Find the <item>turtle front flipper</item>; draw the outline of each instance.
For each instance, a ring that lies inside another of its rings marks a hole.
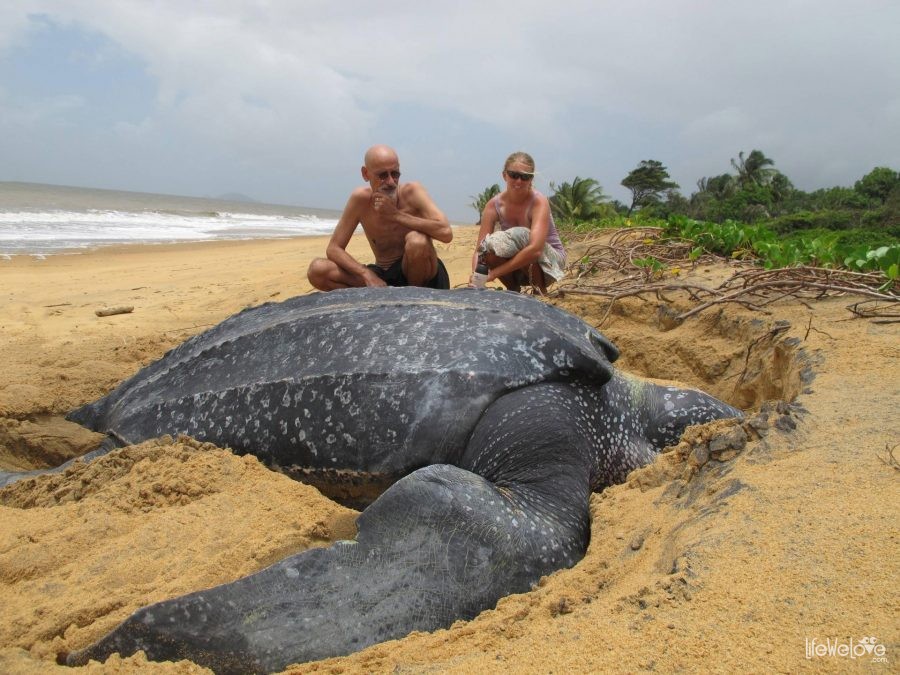
[[[742,411],[700,390],[659,385],[647,382],[642,382],[637,385],[644,389],[641,398],[646,418],[644,435],[651,444],[660,451],[665,446],[677,444],[687,426],[703,424],[719,419],[744,417]]]
[[[17,472],[0,472],[0,488],[6,487],[24,479],[47,475],[64,473],[77,462],[88,463],[106,454],[119,447],[123,447],[126,443],[122,442],[112,434],[108,434],[105,440],[95,449],[83,455],[71,459],[55,467]]]
[[[253,575],[225,585],[142,608],[98,643],[68,656],[68,665],[81,665],[92,659],[103,660],[116,651],[125,656],[143,649],[150,660],[188,659],[221,673],[270,672],[292,664],[355,652],[369,645],[401,637],[414,630],[431,631],[477,615],[510,593],[527,591],[545,574],[575,564],[583,555],[588,539],[589,468],[577,438],[576,401],[545,401],[528,393],[513,393],[489,406],[472,436],[465,460],[491,477],[491,481],[456,465],[436,464],[418,470],[395,483],[359,516],[357,539],[297,554]],[[528,432],[506,422],[526,404],[532,424]]]

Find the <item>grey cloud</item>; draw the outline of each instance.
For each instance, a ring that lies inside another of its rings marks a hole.
[[[244,180],[267,191],[258,198],[282,201],[323,199],[322,206],[340,205],[356,179],[361,152],[371,142],[388,141],[408,149],[403,163],[421,169],[419,175],[452,218],[469,220],[468,197],[497,179],[495,168],[509,151],[525,146],[542,159],[544,186],[579,175],[598,177],[608,193],[623,198],[617,183],[644,158],[663,160],[687,194],[699,177],[728,171],[730,157],[758,146],[799,185],[808,189],[838,183],[847,185],[877,164],[900,163],[893,129],[897,128],[900,49],[894,35],[900,16],[899,4],[880,0],[717,3],[684,0],[669,2],[459,2],[442,5],[403,2],[386,5],[322,2],[243,2],[228,0],[207,5],[169,1],[103,3],[71,0],[22,3],[0,11],[0,60],[26,38],[28,13],[44,12],[55,21],[101,33],[143,61],[157,88],[153,108],[145,111],[143,122],[121,121],[114,130],[123,140],[122,152],[147,152],[146,161],[175,162],[165,170],[177,173],[178,150],[151,150],[152,144],[178,144],[204,178],[244,192]],[[446,117],[456,128],[439,129],[422,138],[405,138],[396,128],[430,127],[421,116]],[[199,179],[183,176],[186,187]],[[51,102],[27,101],[41,108]]]

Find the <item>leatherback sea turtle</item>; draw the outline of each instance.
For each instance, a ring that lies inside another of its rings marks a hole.
[[[663,446],[674,443],[687,425],[742,413],[702,392],[655,385],[618,372],[611,364],[619,354],[612,343],[578,318],[538,300],[513,293],[469,290],[443,291],[413,288],[372,288],[307,295],[243,311],[176,348],[101,399],[72,412],[71,419],[108,434],[120,444],[178,432],[256,456],[274,468],[353,469],[398,479],[359,516],[357,539],[296,554],[244,579],[142,608],[96,644],[67,656],[70,666],[143,649],[151,660],[189,659],[220,672],[269,672],[296,663],[344,654],[416,631],[434,630],[474,616],[510,593],[527,591],[541,576],[579,562],[589,542],[589,492],[624,479],[628,472],[649,462]]]

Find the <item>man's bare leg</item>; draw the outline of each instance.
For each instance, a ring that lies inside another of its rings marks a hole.
[[[322,291],[329,291],[344,288],[364,286],[364,281],[358,277],[347,272],[341,268],[332,261],[325,258],[316,258],[310,264],[307,274],[308,279],[315,288]]]
[[[423,286],[437,274],[438,268],[437,255],[431,238],[419,232],[412,231],[406,234],[404,253],[402,261],[402,270],[410,286]]]

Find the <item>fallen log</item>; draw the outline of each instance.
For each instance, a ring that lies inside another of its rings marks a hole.
[[[111,316],[113,315],[130,313],[134,310],[134,306],[118,306],[120,307],[103,308],[95,311],[96,316],[101,317]]]

